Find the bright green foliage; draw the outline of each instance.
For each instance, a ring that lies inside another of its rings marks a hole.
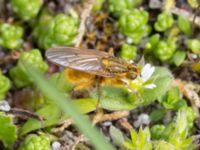
[[[0,45],[5,48],[10,49],[16,49],[22,47],[23,39],[22,40],[23,34],[24,32],[22,27],[16,25],[12,25],[7,23],[1,23],[0,26]]]
[[[152,139],[157,139],[155,140],[163,138],[163,133],[165,130],[165,126],[163,125],[154,125],[151,129],[151,133]]]
[[[1,69],[0,72],[0,100],[3,100],[5,97],[8,91],[11,87],[11,83],[9,79],[5,76],[2,74]]]
[[[14,143],[17,138],[17,129],[15,125],[13,123],[12,118],[5,114],[6,113],[0,112],[0,130],[1,128],[0,133],[0,139],[3,143],[5,147],[11,147]]]
[[[18,16],[24,20],[26,21],[32,19],[37,16],[38,13],[43,3],[43,0],[30,0],[32,1],[28,0],[11,0],[11,5],[13,10],[16,14]]]
[[[189,18],[187,18],[184,16],[179,15],[178,18],[178,26],[182,32],[189,36],[190,34],[191,36],[192,30],[191,25],[188,19]]]
[[[133,9],[120,16],[119,21],[118,19],[118,24],[120,32],[130,38],[134,40],[132,41],[137,44],[138,43],[139,43],[142,38],[143,37],[147,35],[150,31],[150,26],[147,25],[148,20],[149,16],[148,12],[144,11],[145,10]]]
[[[178,87],[172,87],[167,93],[167,94],[163,96],[161,102],[164,107],[168,109],[174,109],[176,110],[180,108],[181,107],[185,107],[187,106],[186,101],[182,99],[182,96]]]
[[[77,33],[78,27],[78,19],[71,16],[68,16],[64,14],[60,14],[53,18],[52,18],[48,16],[44,19],[47,19],[43,22],[42,20],[40,21],[35,29],[34,34],[36,40],[40,48],[47,49],[51,47],[60,46],[64,46],[71,45],[74,43],[75,37]]]
[[[152,144],[154,144],[154,150],[177,150],[173,145],[165,141],[161,140],[157,141],[156,141]]]
[[[158,140],[164,140],[170,144],[176,149],[187,150],[191,150],[193,149],[195,145],[191,143],[193,139],[190,135],[189,137],[192,126],[193,128],[194,122],[195,117],[196,119],[196,114],[192,109],[191,107],[185,107],[183,108],[177,112],[177,115],[174,121],[173,121],[165,127],[166,126],[161,125],[157,125],[151,128],[151,130],[152,138]]]
[[[162,41],[159,41],[154,50],[154,53],[155,57],[161,61],[166,61],[170,59],[173,55],[176,50],[176,40],[172,39],[171,39],[167,41],[160,40]]]
[[[200,54],[200,40],[196,39],[191,39],[187,41],[187,47],[193,52],[197,54]]]
[[[109,0],[109,4],[108,8],[110,13],[114,14],[115,16],[119,16],[128,11],[132,9],[136,6],[140,4],[142,1],[143,0]]]
[[[171,27],[172,27],[174,20],[172,14],[168,12],[162,12],[162,13],[158,15],[157,20],[158,21],[154,24],[154,28],[156,29],[156,31],[162,32],[166,30]]]
[[[137,56],[137,47],[132,45],[124,44],[123,43],[120,53],[120,55],[123,59],[128,60],[134,60]]]
[[[50,150],[51,148],[50,142],[51,144],[51,139],[50,135],[46,134],[37,135],[35,134],[29,134],[26,138],[25,140],[20,146],[18,150]]]
[[[159,34],[155,34],[151,36],[151,38],[150,36],[148,41],[145,45],[144,53],[149,54],[147,53],[152,53],[152,52],[156,47],[160,40],[160,35]]]
[[[62,122],[70,117],[68,116],[70,115],[63,115],[63,113],[60,109],[50,102],[50,99],[48,99],[48,103],[50,104],[47,104],[36,112],[39,115],[45,118],[45,120],[43,123],[43,124],[39,121],[35,119],[29,119],[20,129],[20,135],[24,135],[28,133],[37,129],[43,128],[44,127],[48,127],[53,125],[57,125],[58,123]],[[79,109],[81,113],[85,114],[91,112],[95,110],[97,105],[97,101],[93,99],[78,99],[71,102]]]
[[[36,68],[42,73],[44,74],[47,71],[48,67],[47,63],[44,61],[43,60],[42,56],[39,50],[37,49],[33,49],[33,50],[26,52],[21,53],[20,57],[16,66],[10,70],[10,75],[14,82],[17,87],[19,88],[27,86],[30,86],[32,83],[32,79],[27,75],[27,71],[25,69],[23,65],[23,62],[26,62],[32,65]]]
[[[152,146],[151,139],[150,141],[151,135],[149,129],[150,128],[146,128],[144,129],[140,128],[139,132],[138,133],[134,130],[132,130],[130,131],[131,135],[131,141],[129,140],[130,141],[125,141],[124,144],[125,147],[130,150],[152,150]]]
[[[144,53],[149,54],[154,54],[155,57],[161,61],[166,61],[170,59],[173,55],[176,50],[176,40],[177,42],[176,38],[171,38],[167,40],[160,40],[160,36],[159,34],[155,34],[150,37],[148,42],[146,43]]]
[[[93,11],[100,11],[104,2],[106,1],[104,0],[96,0],[95,4],[93,6]]]
[[[176,66],[180,66],[182,64],[186,57],[186,52],[184,51],[176,51],[173,57],[173,62]]]

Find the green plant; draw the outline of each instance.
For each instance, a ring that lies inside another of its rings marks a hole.
[[[128,11],[132,9],[136,6],[140,4],[142,1],[143,0],[110,0],[108,1],[109,5],[108,7],[109,11],[110,12],[116,16],[119,16]]]
[[[146,128],[144,129],[140,128],[139,132],[138,133],[134,130],[131,130],[130,132],[131,136],[131,140],[126,140],[124,143],[124,145],[127,149],[132,150],[152,150],[151,135],[149,129],[150,128]]]
[[[124,59],[130,61],[128,60],[132,60],[136,59],[137,55],[137,47],[135,46],[129,45],[127,44],[123,44],[120,52],[120,56]]]
[[[191,39],[187,41],[187,46],[193,53],[200,54],[200,40],[196,39]]]
[[[17,25],[13,25],[8,23],[0,23],[0,45],[5,48],[10,49],[15,49],[20,48],[22,47],[23,39],[22,40],[23,34],[24,32],[22,27]]]
[[[41,17],[46,19],[44,20],[41,19],[36,26],[36,27],[34,30],[34,36],[37,41],[37,43],[40,48],[47,49],[51,47],[60,46],[64,46],[71,45],[73,44],[77,33],[78,27],[78,18],[72,17],[73,16],[68,16],[64,14],[58,14],[57,16],[53,17],[52,17],[49,15],[43,16]]]
[[[179,15],[178,18],[178,26],[180,30],[184,33],[189,36],[191,35],[192,31],[191,25],[188,19],[189,18],[187,18],[183,16]]]
[[[40,135],[33,134],[29,134],[25,139],[18,149],[19,150],[49,150],[51,149],[51,145],[50,144],[52,139],[50,135],[42,133],[40,133]]]
[[[157,18],[157,21],[154,25],[154,29],[155,27],[156,31],[162,32],[170,28],[171,27],[172,27],[174,20],[172,14],[168,12],[164,11],[165,12],[160,13]]]
[[[3,143],[5,147],[10,148],[11,148],[17,138],[17,129],[13,122],[11,117],[2,112],[0,112],[0,130],[1,128],[0,133],[0,139]]]
[[[142,38],[143,37],[149,34],[150,30],[150,26],[148,25],[147,24],[149,16],[148,12],[144,11],[145,10],[134,9],[127,12],[120,16],[119,21],[118,19],[118,24],[119,30],[120,32],[133,40],[133,44],[134,43],[138,44]]]
[[[182,96],[178,87],[173,87],[166,93],[167,94],[163,96],[160,101],[163,106],[168,109],[173,109],[177,110],[183,107],[187,107],[187,104],[185,100],[181,98],[183,97]]]
[[[4,74],[3,76],[1,69],[0,72],[0,100],[3,100],[5,97],[8,91],[11,87],[11,80],[10,82],[9,78],[7,78]]]
[[[16,87],[20,88],[32,85],[32,79],[27,73],[23,65],[23,62],[27,62],[31,64],[39,70],[40,72],[44,74],[46,71],[47,73],[48,66],[46,62],[44,62],[41,54],[39,50],[37,49],[33,49],[27,52],[22,52],[18,61],[17,65],[9,71],[10,75],[13,80]]]
[[[27,21],[36,17],[39,11],[42,6],[43,2],[43,0],[30,0],[32,1],[26,0],[11,0],[11,5],[13,10],[16,14],[18,16],[22,19],[26,21]]]

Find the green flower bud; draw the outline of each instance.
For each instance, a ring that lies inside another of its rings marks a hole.
[[[144,51],[145,53],[149,53],[153,51],[152,50],[156,47],[159,42],[160,38],[160,35],[159,34],[156,34],[152,35],[149,39],[149,40],[145,45]]]
[[[24,32],[22,27],[16,25],[12,25],[7,23],[4,23],[0,24],[0,45],[5,48],[12,49],[20,48],[22,45],[23,41],[22,36],[23,38],[23,32]]]
[[[51,48],[49,47],[62,46],[72,45],[76,36],[78,28],[78,22],[77,18],[74,18],[70,16],[67,16],[63,14],[59,14],[54,18],[49,20],[49,24],[44,24],[39,27],[41,29],[37,29],[38,31],[42,31],[38,34],[35,35],[39,37],[34,37],[39,40],[37,41],[39,46],[40,47],[46,49]],[[42,30],[45,29],[47,30]]]
[[[154,27],[156,30],[157,31],[162,32],[166,30],[172,26],[174,21],[172,14],[168,12],[162,12],[162,13],[158,15],[157,21],[154,25]]]
[[[162,135],[165,129],[165,126],[163,125],[154,125],[151,129],[151,134],[152,138],[158,140],[158,139],[162,139],[163,137],[163,135]]]
[[[161,61],[165,61],[170,59],[173,55],[176,50],[176,46],[175,41],[177,40],[172,40],[170,41],[161,41],[159,42],[154,50],[154,54],[156,58],[157,58]]]
[[[27,20],[25,21],[32,19],[36,17],[43,3],[43,0],[30,0],[32,1],[26,0],[12,0],[11,3],[12,8],[13,10],[16,14],[18,16],[24,20]]]
[[[130,45],[126,44],[123,44],[120,52],[120,55],[123,59],[128,60],[134,60],[137,56],[137,47],[135,46]]]
[[[40,51],[37,49],[33,49],[33,50],[26,52],[24,52],[21,54],[16,67],[12,68],[10,71],[10,75],[12,79],[13,79],[16,86],[20,88],[23,87],[28,86],[32,84],[32,80],[27,74],[25,69],[23,65],[24,62],[26,62],[32,65],[36,68],[42,73],[44,73],[48,70],[48,66],[45,61],[43,61]]]
[[[97,11],[101,10],[102,6],[105,1],[106,0],[96,0],[95,4],[93,6],[93,11]]]
[[[132,39],[134,43],[139,43],[142,37],[147,36],[150,31],[150,26],[147,25],[149,15],[147,14],[149,13],[143,10],[135,9],[130,11],[120,16],[118,23],[119,29],[121,33]]]
[[[25,140],[20,146],[18,150],[50,150],[51,148],[51,144],[50,146],[51,141],[51,137],[50,139],[49,135],[42,134],[42,135],[31,134],[27,136]]]
[[[140,3],[142,1],[140,0],[109,0],[109,4],[108,8],[110,13],[112,13],[116,16],[120,16],[121,15],[129,10],[130,10]]]
[[[0,72],[0,100],[3,100],[5,97],[8,91],[11,87],[11,83],[9,79],[5,76],[2,74],[1,69]]]
[[[187,41],[187,47],[193,52],[197,54],[200,54],[200,40],[196,39],[191,39]]]

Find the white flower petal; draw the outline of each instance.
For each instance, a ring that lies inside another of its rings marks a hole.
[[[145,88],[152,89],[156,87],[156,85],[152,83],[153,84],[148,84],[144,85]]]
[[[144,81],[145,82],[146,81],[151,77],[155,70],[155,67],[150,65],[151,64],[146,64],[142,69],[141,73],[141,77]]]

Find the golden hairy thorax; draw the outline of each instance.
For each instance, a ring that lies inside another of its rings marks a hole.
[[[104,69],[114,74],[118,74],[125,73],[129,70],[128,69],[127,63],[126,63],[122,60],[118,58],[114,57],[104,57],[106,58],[102,58],[101,62]]]

